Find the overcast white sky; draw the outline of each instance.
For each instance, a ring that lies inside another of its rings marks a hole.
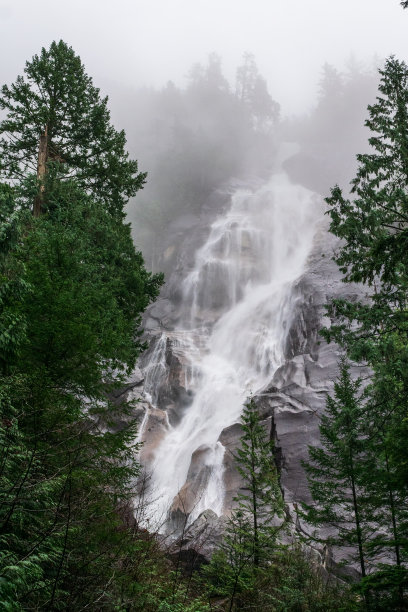
[[[261,73],[267,78],[271,94],[282,104],[284,113],[298,112],[307,108],[314,96],[321,66],[326,61],[341,67],[351,54],[362,60],[370,60],[375,53],[382,58],[394,53],[398,58],[408,60],[408,11],[404,11],[397,0],[66,0],[0,0],[0,32],[1,82],[11,82],[23,69],[25,60],[55,39],[65,39],[81,57],[88,72],[107,94],[114,94],[115,82],[133,88],[142,85],[160,85],[171,79],[181,85],[192,63],[205,60],[207,55],[214,51],[222,56],[226,75],[232,80],[245,50],[254,53]]]

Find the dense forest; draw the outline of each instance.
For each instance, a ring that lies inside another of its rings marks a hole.
[[[408,610],[408,480],[407,453],[408,321],[407,231],[408,212],[408,66],[391,56],[378,73],[351,63],[344,74],[325,64],[317,108],[307,117],[282,120],[252,55],[245,54],[233,88],[223,76],[219,56],[211,55],[206,66],[194,65],[185,90],[170,83],[162,90],[139,92],[139,111],[128,139],[139,142],[149,179],[127,152],[125,133],[114,129],[107,104],[72,48],[60,40],[27,61],[23,76],[1,90],[0,170],[0,610],[89,610],[203,612],[212,610],[331,611]],[[296,139],[300,149],[286,164],[289,175],[327,197],[330,232],[341,240],[334,258],[346,283],[361,283],[366,289],[366,301],[337,300],[326,307],[332,324],[321,332],[327,342],[336,342],[343,351],[339,375],[320,425],[322,446],[310,448],[310,460],[305,465],[314,504],[298,507],[299,519],[310,525],[309,537],[294,538],[281,492],[273,442],[265,435],[254,398],[247,399],[241,419],[242,437],[234,458],[245,485],[237,494],[222,537],[210,560],[190,563],[146,528],[146,509],[139,506],[141,471],[134,402],[115,401],[146,345],[142,333],[142,314],[157,295],[175,256],[166,256],[166,235],[169,225],[188,215],[199,215],[212,193],[232,178],[269,177],[280,140]],[[312,546],[326,534],[323,544],[348,549],[343,562],[358,568],[358,577],[348,581],[342,572],[321,567]],[[361,378],[351,376],[351,365],[361,368]],[[343,186],[354,172],[349,196]],[[368,97],[372,100],[367,113],[360,101]],[[332,157],[330,168],[321,161]]]

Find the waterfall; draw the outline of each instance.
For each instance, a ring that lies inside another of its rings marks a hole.
[[[151,465],[151,493],[156,516],[165,519],[171,509],[178,507],[188,513],[190,523],[205,509],[211,509],[218,514],[223,513],[224,497],[223,472],[224,448],[219,439],[222,431],[239,420],[243,404],[250,393],[256,394],[267,386],[276,370],[284,362],[284,346],[293,311],[291,288],[304,270],[312,247],[315,225],[320,209],[318,196],[299,185],[292,185],[282,170],[273,176],[269,182],[257,191],[237,190],[232,196],[230,209],[213,222],[206,242],[196,253],[194,266],[183,282],[183,302],[186,313],[175,330],[167,333],[167,337],[177,338],[184,356],[185,384],[193,397],[191,404],[185,408],[180,421],[170,426],[156,448]],[[165,369],[166,332],[162,333],[147,367],[147,382],[152,398],[156,397],[154,389]]]

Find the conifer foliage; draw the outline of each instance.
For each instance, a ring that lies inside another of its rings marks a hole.
[[[25,76],[19,76],[11,86],[3,85],[0,97],[0,108],[6,111],[7,116],[0,124],[0,168],[4,178],[15,180],[35,173],[42,189],[34,205],[34,211],[37,216],[46,205],[47,196],[43,191],[46,172],[52,163],[57,171],[59,179],[75,177],[76,182],[85,192],[90,193],[113,214],[121,214],[125,203],[145,182],[146,174],[138,172],[137,162],[130,159],[125,149],[126,138],[123,131],[117,132],[111,124],[106,98],[101,98],[99,92],[85,71],[80,59],[63,40],[52,43],[48,51],[44,48],[25,65]]]
[[[276,548],[277,534],[280,528],[273,521],[282,517],[283,511],[283,504],[273,452],[273,443],[260,420],[258,408],[253,398],[249,398],[244,407],[241,419],[242,434],[239,447],[234,455],[238,471],[244,483],[234,501],[236,506],[228,520],[221,549],[216,552],[206,573],[216,591],[228,597],[230,611],[234,608],[237,595],[253,587],[259,568],[269,563]]]
[[[242,433],[239,449],[235,456],[237,467],[244,483],[235,500],[236,506],[227,522],[221,547],[214,552],[210,564],[202,570],[211,599],[223,599],[222,609],[230,612],[234,610],[262,610],[273,612],[303,611],[308,612],[325,611],[333,609],[349,612],[354,609],[355,597],[341,587],[327,585],[319,574],[311,557],[299,546],[285,546],[277,537],[285,533],[286,524],[283,518],[284,504],[275,464],[273,442],[260,418],[258,408],[254,399],[248,398],[241,417]]]
[[[366,454],[362,436],[365,412],[361,389],[361,381],[351,379],[349,366],[344,359],[341,364],[339,378],[334,387],[334,396],[327,399],[326,413],[321,418],[320,430],[322,447],[309,447],[311,463],[305,464],[311,494],[315,503],[307,507],[306,520],[315,526],[330,525],[338,529],[328,541],[333,545],[346,546],[358,549],[357,557],[362,576],[366,577],[367,542],[372,531],[368,526],[362,485],[366,464]]]
[[[273,453],[273,440],[269,439],[264,427],[260,421],[258,410],[254,399],[250,398],[245,405],[241,418],[241,423],[243,431],[235,457],[238,471],[243,479],[244,484],[241,490],[234,500],[237,504],[240,516],[246,517],[248,521],[247,539],[250,543],[252,563],[256,566],[260,565],[263,556],[270,554],[270,548],[275,545],[278,528],[272,525],[275,516],[281,517],[283,513],[282,495],[280,490],[278,476]]]
[[[376,104],[369,107],[369,118],[366,123],[374,135],[369,139],[373,152],[358,156],[359,166],[356,177],[352,182],[352,199],[345,198],[339,188],[335,187],[327,201],[330,207],[331,232],[345,241],[334,258],[348,281],[365,282],[370,289],[370,299],[364,303],[337,299],[328,310],[336,323],[324,333],[327,339],[335,339],[347,349],[352,359],[366,362],[373,368],[375,388],[373,406],[378,410],[376,422],[385,421],[384,444],[396,479],[400,481],[401,490],[405,490],[408,479],[406,456],[407,422],[406,418],[408,345],[408,266],[406,258],[408,239],[408,66],[404,63],[390,57],[381,73],[382,77]]]
[[[329,198],[330,231],[342,240],[334,258],[344,275],[344,282],[362,282],[368,287],[365,301],[336,300],[327,308],[334,324],[322,332],[326,339],[338,341],[353,361],[369,367],[371,375],[362,398],[343,365],[339,382],[335,388],[335,397],[328,400],[328,415],[322,422],[323,449],[311,449],[312,464],[307,468],[311,479],[311,489],[316,501],[323,504],[320,510],[309,508],[309,520],[315,524],[329,522],[341,513],[350,497],[346,490],[333,489],[339,482],[346,446],[341,445],[341,428],[350,420],[350,432],[343,431],[353,465],[353,479],[350,470],[347,476],[349,489],[358,504],[353,502],[354,529],[347,528],[349,535],[355,533],[355,544],[359,554],[362,578],[361,585],[368,607],[378,610],[400,610],[406,607],[408,540],[407,504],[408,500],[407,426],[408,384],[408,269],[407,265],[408,227],[408,66],[391,56],[380,71],[381,79],[377,101],[368,107],[369,117],[366,123],[372,134],[369,140],[371,152],[357,156],[359,164],[349,199],[338,186],[334,187]],[[344,531],[340,527],[340,540]]]
[[[1,106],[8,114],[1,124],[1,168],[6,182],[0,184],[0,607],[5,610],[35,610],[126,609],[141,578],[129,559],[140,559],[152,545],[146,537],[142,541],[136,524],[128,528],[121,519],[129,510],[138,472],[136,430],[131,405],[112,406],[107,391],[122,383],[141,350],[140,315],[158,292],[162,279],[146,272],[141,254],[136,251],[122,216],[123,202],[141,186],[144,175],[136,175],[136,162],[129,161],[124,150],[125,137],[110,126],[107,108],[71,48],[61,41],[37,56],[26,67],[27,81],[20,76],[11,88],[3,87]],[[146,599],[141,593],[141,609],[158,609],[151,592]]]

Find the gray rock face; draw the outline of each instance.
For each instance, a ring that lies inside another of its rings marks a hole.
[[[155,450],[165,435],[168,429],[168,418],[165,411],[149,406],[148,408],[147,414],[142,433],[143,435],[142,441],[148,440],[148,444],[144,444],[141,453],[141,460],[143,464],[149,464],[154,458]]]
[[[362,299],[365,295],[361,286],[344,284],[332,256],[337,244],[327,230],[325,219],[319,227],[305,273],[296,281],[292,291],[293,309],[285,344],[285,362],[274,374],[270,382],[255,398],[263,424],[271,434],[275,442],[275,460],[280,473],[280,480],[288,515],[292,517],[293,529],[307,532],[308,528],[299,521],[296,510],[299,503],[311,501],[302,461],[308,459],[308,446],[319,445],[319,421],[325,406],[327,394],[331,392],[338,372],[339,347],[327,344],[320,335],[321,328],[330,324],[325,313],[325,305],[334,298]],[[194,232],[187,239],[189,246],[177,264],[175,272],[164,291],[164,297],[153,305],[147,314],[145,327],[150,337],[156,336],[156,342],[143,359],[144,366],[158,343],[158,328],[167,329],[169,333],[163,352],[163,368],[157,376],[157,409],[150,409],[142,437],[146,441],[142,456],[145,461],[152,460],[156,448],[168,429],[168,423],[177,424],[191,401],[191,391],[188,387],[186,373],[191,364],[186,362],[184,352],[176,333],[172,337],[172,331],[183,309],[180,299],[180,283],[187,270],[191,267],[191,255],[194,238]],[[237,471],[233,454],[243,433],[238,422],[222,430],[219,440],[225,448],[224,463],[224,516],[220,518],[210,511],[202,513],[187,530],[183,529],[189,514],[209,477],[209,468],[204,459],[208,449],[200,447],[193,455],[186,482],[170,509],[171,523],[184,533],[176,546],[185,552],[199,549],[203,558],[208,557],[223,530],[226,518],[233,507],[233,499],[242,484],[241,478]],[[340,553],[322,549],[317,551],[323,564],[329,569]],[[203,228],[199,227],[198,235],[203,236]]]
[[[192,456],[189,470],[187,476],[186,482],[180,490],[170,509],[169,516],[172,527],[176,532],[182,531],[188,517],[192,513],[197,502],[201,497],[206,486],[211,473],[211,469],[206,463],[205,458],[209,451],[208,447],[202,446],[195,451]]]
[[[334,382],[338,372],[339,348],[334,344],[327,345],[319,333],[322,328],[330,323],[325,316],[325,305],[333,299],[341,296],[350,299],[363,298],[363,287],[356,285],[346,285],[341,280],[341,275],[336,265],[331,258],[334,245],[332,236],[326,233],[324,224],[316,237],[314,250],[310,257],[307,271],[298,281],[294,289],[297,296],[295,312],[287,338],[286,351],[287,359],[284,365],[276,371],[268,388],[258,398],[261,414],[272,416],[276,448],[278,452],[282,486],[286,502],[293,505],[302,501],[309,502],[310,497],[304,472],[300,462],[308,459],[308,445],[314,446],[319,443],[319,427],[320,417],[325,407],[327,394],[332,392]]]
[[[296,519],[295,507],[298,503],[311,501],[304,470],[301,462],[308,459],[308,446],[319,445],[319,427],[320,417],[325,408],[327,394],[331,392],[338,372],[339,349],[335,344],[328,345],[319,334],[321,328],[329,323],[325,314],[325,305],[335,297],[363,298],[362,286],[346,285],[341,281],[341,275],[331,257],[334,245],[323,223],[316,237],[314,249],[309,259],[307,270],[298,280],[294,287],[295,305],[285,347],[286,361],[275,373],[267,388],[254,397],[263,423],[275,441],[275,458],[280,474],[282,491],[289,511]],[[223,431],[219,439],[226,449],[224,462],[225,510],[226,515],[233,505],[233,498],[242,483],[236,468],[233,453],[238,446],[242,431],[237,422]]]
[[[237,423],[223,430],[219,438],[219,440],[224,446],[226,450],[224,457],[224,479],[225,493],[224,506],[225,514],[228,515],[233,506],[233,499],[242,485],[242,479],[237,470],[234,457],[234,453],[237,448],[242,432],[241,424]]]
[[[196,569],[211,558],[212,553],[219,544],[222,539],[227,519],[224,517],[218,517],[212,510],[206,510],[196,519],[192,525],[184,529],[181,536],[174,541],[170,549],[169,554],[182,562],[185,568],[189,571]]]

